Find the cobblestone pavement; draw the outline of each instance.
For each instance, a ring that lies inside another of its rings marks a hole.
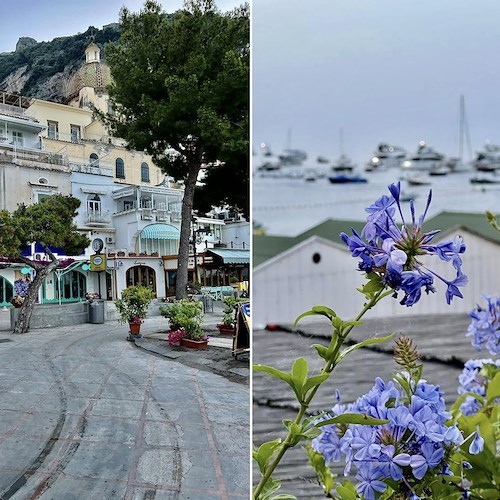
[[[126,339],[127,327],[115,321],[97,325],[87,324],[67,327],[33,330],[23,336],[0,330],[0,499],[86,500],[103,499],[219,499],[248,498],[250,461],[249,410],[249,388],[242,371],[242,380],[234,381],[208,370],[139,349]],[[162,329],[161,318],[151,318],[142,325],[147,343]],[[225,353],[232,359],[230,348],[212,347]],[[242,370],[249,367],[242,359]]]

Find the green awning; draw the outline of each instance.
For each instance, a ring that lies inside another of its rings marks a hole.
[[[140,234],[140,239],[171,239],[180,240],[180,233],[179,229],[171,225],[165,224],[152,224],[143,228]]]
[[[208,249],[209,252],[222,258],[225,264],[250,264],[250,250],[234,249],[218,249]]]

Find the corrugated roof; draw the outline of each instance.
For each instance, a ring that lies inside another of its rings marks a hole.
[[[253,266],[257,266],[314,235],[327,239],[334,242],[344,244],[339,236],[342,231],[350,234],[351,227],[360,233],[366,222],[361,221],[337,220],[329,219],[294,237],[259,235],[253,235]],[[440,229],[445,234],[458,227],[462,227],[489,240],[500,243],[500,233],[491,226],[486,219],[485,213],[443,212],[425,221],[424,226],[425,231]]]

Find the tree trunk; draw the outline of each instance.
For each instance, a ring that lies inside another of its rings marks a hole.
[[[185,182],[185,186],[182,204],[180,237],[178,259],[177,279],[176,284],[176,300],[187,298],[188,272],[189,248],[189,243],[191,235],[191,221],[194,196],[197,179],[200,169],[200,165],[196,164],[190,166]]]
[[[38,296],[38,292],[46,276],[54,270],[58,266],[58,261],[50,263],[48,266],[40,268],[38,266],[36,275],[29,288],[19,312],[18,320],[14,328],[13,333],[18,334],[29,332],[29,326],[34,306]]]

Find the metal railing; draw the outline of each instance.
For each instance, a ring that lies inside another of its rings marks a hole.
[[[109,224],[111,221],[111,216],[110,211],[105,211],[87,210],[87,216],[86,220],[87,224]]]

